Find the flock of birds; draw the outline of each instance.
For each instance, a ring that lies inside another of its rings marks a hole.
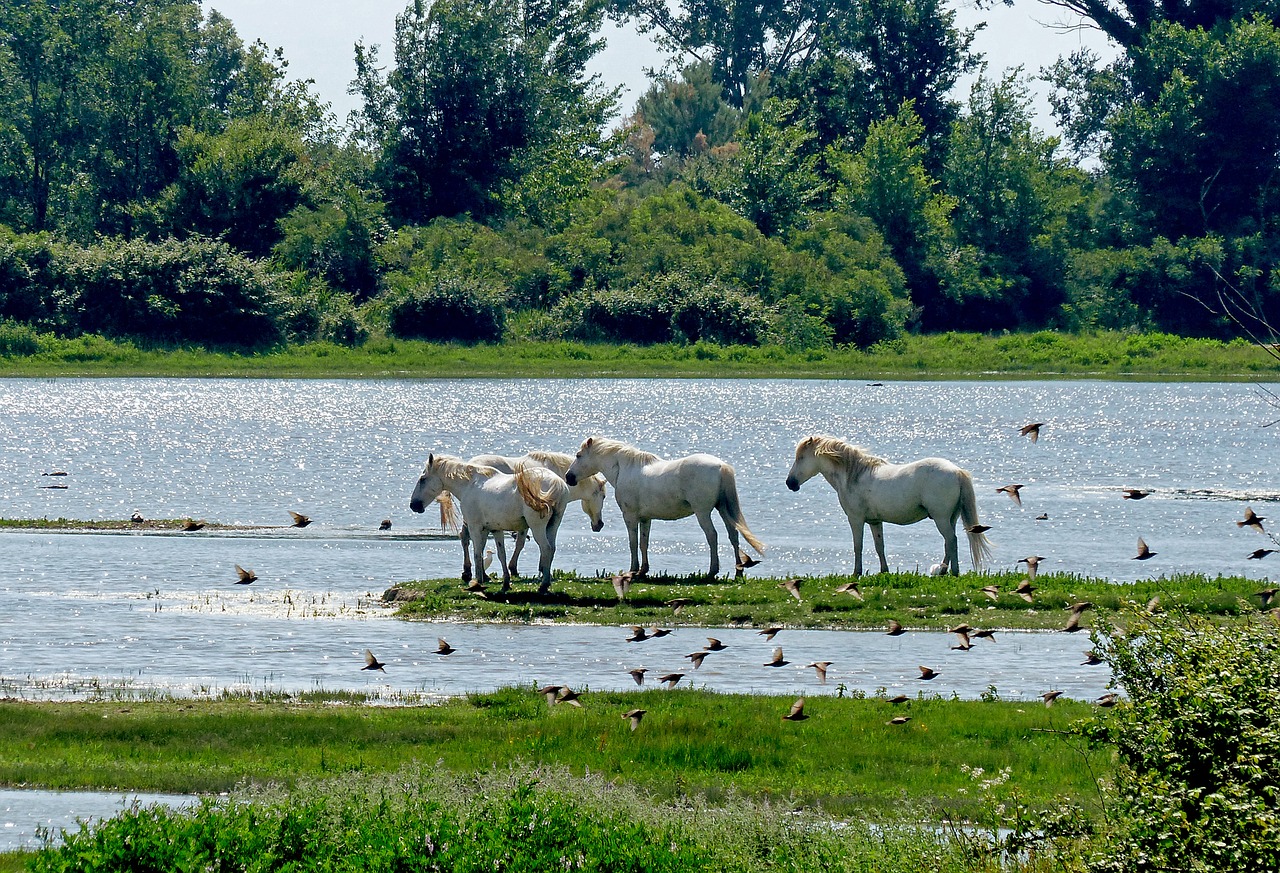
[[[948,629],[959,641],[950,649],[967,652],[974,647],[973,639],[995,642],[995,631],[960,623]],[[536,689],[550,707],[561,705],[581,706],[582,693],[567,685],[549,684]],[[1034,581],[1044,556],[1033,555],[1018,560],[1017,565],[1026,565],[1027,575],[1010,593],[1034,604]],[[1247,527],[1266,535],[1278,548],[1257,548],[1247,558],[1261,559],[1280,550],[1280,542],[1262,526],[1266,518],[1257,515],[1251,507],[1246,507],[1244,519],[1236,522],[1237,527]],[[729,648],[719,638],[709,636],[703,649],[683,655],[692,670],[699,670],[708,656]],[[1072,633],[1086,629],[1081,622],[1083,614],[1094,607],[1092,603],[1083,601],[1068,605],[1068,617],[1061,632]],[[669,628],[636,626],[631,626],[627,643],[639,643],[673,633]],[[620,601],[626,599],[637,573],[627,572],[612,576],[612,585]],[[782,719],[795,722],[807,720],[804,697],[796,699]],[[1024,484],[1012,483],[994,489],[1021,507]],[[835,662],[821,659],[808,663],[804,669],[813,669],[819,684],[826,684],[828,668]],[[777,584],[798,601],[803,602],[802,579],[792,578]],[[778,668],[790,664],[781,646],[775,646],[763,667]],[[370,649],[365,649],[363,670],[385,672],[386,663],[378,659]],[[235,564],[236,585],[250,585],[259,578],[254,571]],[[687,673],[672,671],[654,678],[667,689],[674,689]],[[635,732],[648,710],[631,708],[621,715]],[[1045,422],[1034,422],[1019,428],[1019,434],[1037,442]],[[847,594],[860,600],[864,597],[856,580],[838,586],[833,594]],[[1280,589],[1271,586],[1255,593],[1264,608],[1268,608]],[[1149,560],[1157,555],[1140,536],[1134,560]],[[305,528],[313,522],[310,516],[289,509],[292,527]],[[1140,501],[1154,492],[1137,488],[1125,488],[1122,499]],[[1087,649],[1082,666],[1104,665],[1105,661],[1097,651]],[[935,680],[943,672],[921,664],[919,682]],[[1120,699],[1116,693],[1106,693],[1093,702],[1100,707],[1113,707]],[[441,636],[434,654],[445,658],[457,651]],[[643,686],[649,670],[643,666],[628,670],[636,685]],[[897,620],[890,620],[885,634],[898,637],[907,631]],[[1063,691],[1050,689],[1041,695],[1045,707],[1051,707]],[[186,519],[181,530],[188,532],[202,530],[208,522]],[[996,601],[1002,593],[994,583],[979,589],[984,596]],[[666,602],[676,615],[691,602],[685,598],[675,598]],[[767,627],[757,632],[771,642],[784,628]],[[905,693],[886,698],[891,705],[907,704],[911,698]],[[889,725],[906,725],[912,717],[901,714],[885,722]],[[146,519],[136,511],[130,520],[136,524],[146,523]],[[393,526],[389,518],[381,520],[378,528],[385,531]],[[1153,613],[1159,606],[1158,596],[1146,605]],[[68,476],[64,470],[41,474],[52,477]],[[758,561],[748,558],[749,564],[738,564],[738,573]],[[975,524],[970,531],[983,532],[990,527]],[[1280,607],[1270,611],[1280,618]],[[1041,514],[1036,520],[1047,520],[1047,514]],[[43,487],[66,488],[60,484]]]

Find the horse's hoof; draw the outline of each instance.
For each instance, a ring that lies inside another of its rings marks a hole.
[[[467,570],[462,573],[461,580],[464,583],[470,582],[472,578],[472,572],[469,570]]]
[[[543,585],[539,587],[538,592],[539,595],[547,595],[550,590],[550,585]]]

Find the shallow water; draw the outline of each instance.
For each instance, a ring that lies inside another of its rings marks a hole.
[[[1248,385],[1087,382],[911,382],[872,387],[860,382],[781,380],[485,380],[373,381],[58,379],[0,381],[0,516],[56,518],[191,517],[274,529],[168,535],[0,532],[0,694],[40,698],[259,690],[356,689],[394,699],[548,681],[626,688],[632,665],[679,671],[704,640],[696,629],[644,644],[624,644],[626,629],[409,625],[389,618],[377,599],[392,583],[458,574],[458,544],[421,539],[439,518],[409,513],[408,496],[428,452],[516,454],[535,447],[572,451],[590,433],[605,433],[668,456],[708,450],[735,465],[746,519],[769,548],[757,573],[802,575],[852,570],[849,530],[831,488],[816,478],[795,495],[782,485],[798,438],[812,432],[836,433],[894,461],[943,455],[972,471],[1000,569],[1031,553],[1048,556],[1040,568],[1130,580],[1184,571],[1267,577],[1269,563],[1245,558],[1268,538],[1235,525],[1246,505],[1280,520],[1280,479],[1271,463],[1270,410]],[[1101,693],[1106,679],[1077,665],[1088,640],[1059,634],[1009,634],[964,654],[949,651],[950,636],[786,631],[788,656],[801,667],[763,669],[771,646],[741,630],[714,634],[742,637],[690,677],[713,689],[814,693],[810,659],[835,660],[828,688],[916,687],[916,663],[945,664],[929,691],[973,698],[994,684],[1003,696],[1031,697],[1052,686],[1084,698]],[[626,567],[627,539],[611,499],[599,535],[574,508],[562,528],[556,566],[589,574]],[[654,523],[651,563],[658,574],[704,571],[708,549],[694,520]],[[889,561],[894,569],[926,568],[941,557],[941,538],[928,522],[905,528],[885,526]],[[389,663],[386,676],[359,670],[366,646]],[[1021,509],[994,489],[1010,482],[1025,484]],[[1138,535],[1160,554],[1149,562],[1132,561]],[[259,573],[253,586],[233,585],[237,562]],[[1028,421],[1046,421],[1038,444],[1017,435]],[[431,653],[440,634],[461,651],[445,660]],[[287,528],[289,508],[316,519],[308,529]],[[1125,486],[1155,490],[1142,502],[1121,500]],[[521,565],[537,565],[533,547]]]
[[[134,806],[146,807],[153,806],[185,807],[196,802],[195,796],[122,792],[73,792],[26,789],[0,789],[0,852],[37,849],[44,845],[41,834],[46,833],[53,843],[58,843],[61,831],[76,832],[80,824],[108,818]]]

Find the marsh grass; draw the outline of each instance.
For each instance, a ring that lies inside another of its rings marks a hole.
[[[776,346],[658,345],[591,345],[572,342],[511,342],[495,345],[446,345],[379,337],[355,348],[322,343],[299,345],[256,354],[228,354],[188,348],[146,348],[92,336],[65,339],[41,334],[35,354],[0,356],[0,376],[129,376],[368,377],[802,377],[852,379],[872,378],[1071,377],[1082,376],[1240,380],[1280,376],[1280,364],[1243,339],[1229,342],[1154,334],[1103,332],[1074,335],[1042,331],[998,336],[958,333],[905,337],[864,350],[846,348],[789,352]]]
[[[67,836],[63,846],[41,850],[30,868],[38,873],[74,870],[89,871],[207,869],[232,870],[314,869],[504,871],[590,870],[595,871],[739,871],[755,873],[927,870],[949,873],[995,869],[988,845],[950,838],[942,829],[925,824],[837,822],[823,814],[732,794],[714,805],[692,796],[670,804],[596,774],[583,776],[561,767],[518,765],[459,775],[428,766],[405,768],[384,776],[354,775],[206,801],[193,810],[138,809]],[[1013,859],[1002,868],[1032,871],[1060,869],[1074,857],[1072,848],[1040,841],[1036,851]]]
[[[863,601],[834,590],[855,578],[835,575],[802,579],[802,603],[779,586],[780,578],[756,576],[710,580],[702,576],[655,576],[634,583],[626,600],[619,602],[609,579],[557,573],[550,593],[539,595],[533,582],[516,582],[505,596],[495,584],[484,599],[466,592],[456,580],[433,580],[400,585],[386,596],[401,603],[398,614],[407,618],[507,621],[517,622],[556,621],[627,626],[653,624],[719,627],[780,625],[785,627],[883,629],[891,618],[912,629],[945,629],[963,620],[979,627],[1018,629],[1055,629],[1065,625],[1068,605],[1088,599],[1096,609],[1085,617],[1086,626],[1100,616],[1126,622],[1125,611],[1159,597],[1159,607],[1212,617],[1227,618],[1258,611],[1258,582],[1241,577],[1211,577],[1187,574],[1121,584],[1067,573],[1038,574],[1032,604],[1011,593],[1025,575],[1005,573],[937,577],[912,573],[888,573],[860,577]],[[982,587],[995,584],[1001,592],[994,602],[982,593]],[[668,602],[678,599],[689,601],[676,612]]]
[[[142,703],[0,703],[0,784],[68,788],[215,793],[243,784],[295,784],[300,780],[356,773],[389,773],[418,761],[456,774],[524,764],[558,766],[638,786],[662,800],[696,796],[714,801],[734,794],[821,809],[830,814],[890,814],[907,802],[967,818],[978,803],[964,768],[1013,769],[1011,783],[1031,805],[1045,805],[1061,794],[1088,805],[1097,787],[1084,767],[1085,753],[1060,731],[1094,711],[1086,704],[1061,699],[1051,710],[1038,704],[925,698],[897,706],[878,698],[821,697],[808,700],[806,722],[784,721],[793,698],[718,694],[694,690],[583,693],[583,707],[549,706],[532,687],[507,689],[423,707],[387,707],[263,700],[157,701]],[[633,734],[622,713],[636,707],[649,711]],[[1092,772],[1105,775],[1110,763],[1093,755]],[[886,724],[899,713],[912,716],[905,726]]]

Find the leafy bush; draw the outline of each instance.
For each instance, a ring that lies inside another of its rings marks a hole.
[[[331,200],[313,207],[300,206],[279,222],[282,238],[273,250],[274,258],[288,269],[303,270],[325,281],[330,287],[344,291],[363,301],[377,292],[384,267],[379,249],[389,234],[380,203],[373,203],[361,192],[351,186],[337,193]]]
[[[1120,758],[1112,814],[1114,828],[1090,866],[1096,871],[1225,870],[1247,873],[1280,870],[1280,716],[1280,631],[1274,621],[1256,618],[1225,626],[1187,615],[1151,616],[1136,612],[1126,633],[1113,632],[1102,640],[1101,650],[1129,699],[1085,729],[1095,741],[1112,746]]]
[[[388,330],[396,337],[436,341],[497,342],[502,339],[505,328],[506,301],[498,291],[475,278],[450,274],[443,274],[391,294],[383,304],[386,308]]]
[[[364,342],[368,333],[351,294],[332,290],[323,280],[315,279],[301,273],[285,273],[273,277],[277,290],[278,320],[280,328],[291,342],[326,341],[340,345],[355,346]]]
[[[46,234],[12,234],[0,226],[0,317],[52,328],[57,322],[57,281],[54,266],[61,250]]]
[[[9,319],[0,321],[0,356],[7,357],[29,356],[35,354],[41,350],[40,338],[36,331],[28,325],[20,324]]]
[[[705,341],[722,344],[758,344],[765,336],[769,326],[769,309],[759,300],[715,281],[703,281],[684,273],[669,273],[649,284],[603,289],[565,301],[557,310],[553,321],[559,324],[562,335],[587,341],[628,342],[640,344]]]
[[[106,240],[88,249],[66,247],[60,270],[66,296],[61,303],[67,328],[79,333],[97,333],[105,336],[221,346],[258,347],[279,340],[271,282],[259,266],[221,242],[197,237],[181,241],[171,240],[156,244],[139,241]]]

